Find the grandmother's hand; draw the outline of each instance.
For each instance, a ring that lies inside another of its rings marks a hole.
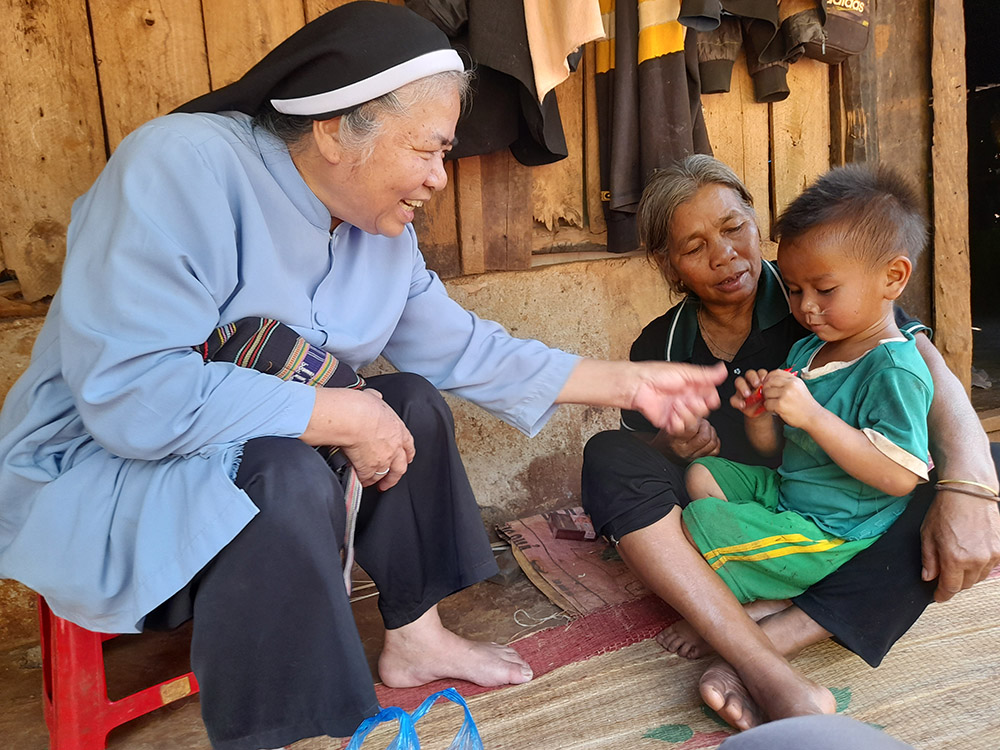
[[[959,492],[937,491],[935,498],[926,515],[921,529],[923,570],[922,577],[925,581],[937,579],[935,601],[946,601],[959,592],[984,579],[1000,562],[1000,514],[995,501],[970,497]]]
[[[695,424],[693,428],[676,435],[661,430],[652,441],[652,446],[669,457],[688,462],[701,457],[718,455],[721,445],[719,438],[714,428],[707,419],[702,418]]]
[[[653,425],[672,435],[678,436],[695,432],[701,419],[721,404],[716,387],[727,378],[727,367],[721,362],[711,368],[686,364],[663,362],[634,363],[640,367],[630,409],[641,412]]]

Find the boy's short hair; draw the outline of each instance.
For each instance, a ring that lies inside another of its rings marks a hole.
[[[845,251],[873,268],[899,255],[905,255],[914,263],[927,244],[927,223],[921,211],[913,187],[897,173],[885,166],[874,169],[860,165],[848,165],[832,169],[804,190],[781,214],[774,226],[775,234],[783,241],[794,240],[819,227],[835,227],[841,232]]]

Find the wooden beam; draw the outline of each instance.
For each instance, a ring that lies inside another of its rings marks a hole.
[[[835,140],[843,156],[844,163],[878,163],[877,108],[877,98],[879,69],[874,45],[870,42],[860,54],[849,57],[841,63],[843,119],[840,132]]]
[[[878,103],[877,138],[879,163],[890,167],[909,181],[916,191],[921,211],[927,217],[932,216],[931,121],[933,115],[931,93],[930,2],[910,2],[901,3],[879,3],[869,45],[873,47],[878,71]],[[909,314],[929,323],[933,322],[933,260],[928,252],[923,258],[918,260],[900,303]]]
[[[462,270],[465,275],[484,273],[486,269],[483,207],[482,196],[482,173],[480,157],[471,156],[459,160],[455,168],[459,242]]]
[[[153,4],[90,3],[95,52],[98,59],[102,101],[109,146],[113,151],[123,138],[142,123],[167,113],[184,102],[207,92],[210,84],[200,0],[163,0]]]
[[[0,0],[0,15],[6,32],[0,36],[0,79],[4,86],[4,100],[0,112],[0,203],[3,219],[0,223],[0,241],[5,267],[16,272],[25,302],[32,302],[54,293],[59,285],[71,204],[76,197],[86,191],[104,165],[106,157],[94,57],[92,52],[85,0],[66,0],[56,3],[26,3],[19,0]]]
[[[448,182],[444,190],[437,194],[416,213],[413,224],[422,253],[428,266],[444,279],[461,275],[463,271],[459,250],[458,223],[456,213],[455,162],[447,162],[445,166]]]
[[[702,108],[710,143],[715,157],[730,166],[742,180],[754,198],[757,217],[762,237],[769,238],[772,221],[769,196],[769,162],[768,105],[756,102],[744,55],[740,53],[734,64],[729,93],[702,95]]]
[[[585,194],[584,205],[586,212],[586,225],[592,234],[606,234],[607,229],[601,197],[598,115],[595,80],[596,70],[596,45],[592,42],[584,46],[584,149],[585,153],[584,170],[584,188]],[[602,243],[606,244],[606,235]]]
[[[933,181],[933,218],[935,343],[949,366],[962,382],[968,392],[971,387],[972,344],[970,292],[967,160],[968,156],[966,98],[964,13],[962,3],[932,1],[932,43],[931,66],[933,113],[932,167]]]
[[[267,53],[305,24],[305,11],[301,0],[276,0],[248,5],[244,0],[206,0],[202,2],[212,88],[217,89],[236,80]]]
[[[826,64],[807,58],[803,58],[789,67],[787,77],[790,94],[784,101],[771,103],[771,153],[773,210],[776,217],[814,180],[830,168],[830,142],[829,77]]]
[[[480,156],[482,175],[481,201],[485,234],[484,251],[486,270],[522,270],[530,268],[531,258],[532,216],[531,195],[531,170],[515,160],[508,148]]]

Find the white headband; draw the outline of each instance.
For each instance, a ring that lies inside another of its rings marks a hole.
[[[461,57],[453,49],[443,49],[430,52],[396,65],[360,81],[331,91],[299,98],[270,100],[271,105],[282,114],[306,116],[346,110],[375,99],[421,78],[447,71],[463,72],[464,67]]]

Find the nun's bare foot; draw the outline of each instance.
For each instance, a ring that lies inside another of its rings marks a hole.
[[[525,683],[532,679],[532,670],[514,649],[494,643],[476,642],[461,637],[442,626],[435,606],[412,623],[397,629],[387,630],[383,649],[378,662],[379,675],[386,686],[399,688],[419,686],[439,679],[461,679],[486,687]]]
[[[710,645],[702,638],[686,620],[680,620],[665,628],[654,639],[666,650],[688,659],[697,659],[714,651]]]

